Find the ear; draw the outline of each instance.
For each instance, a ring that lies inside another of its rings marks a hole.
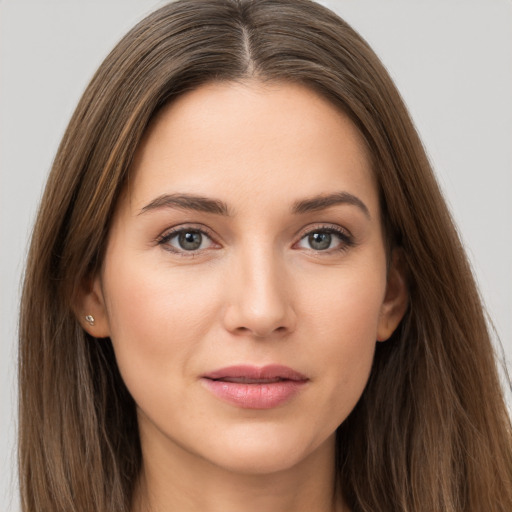
[[[390,267],[388,271],[386,291],[380,314],[377,332],[377,341],[386,341],[393,333],[404,316],[408,305],[408,293],[406,275],[406,270],[401,249],[394,249],[392,255]]]
[[[76,302],[75,313],[81,325],[87,333],[96,338],[105,338],[110,336],[110,330],[107,312],[100,277],[96,276],[94,279],[84,282],[80,289],[79,295]],[[92,321],[90,317],[95,320]]]

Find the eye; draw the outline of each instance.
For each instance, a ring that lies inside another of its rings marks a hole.
[[[167,233],[159,239],[158,243],[165,246],[169,250],[176,252],[192,252],[207,249],[213,245],[212,239],[204,232],[198,229],[188,228],[183,228],[181,229],[172,231]]]
[[[317,251],[342,250],[353,245],[353,242],[351,236],[341,230],[329,227],[330,228],[320,228],[309,232],[299,240],[297,247]]]

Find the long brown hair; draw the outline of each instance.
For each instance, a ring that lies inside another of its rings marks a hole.
[[[389,341],[378,345],[369,382],[356,408],[339,428],[337,438],[337,471],[342,493],[353,512],[512,511],[512,455],[511,426],[502,395],[482,306],[465,254],[423,148],[404,105],[387,72],[363,39],[331,11],[307,0],[181,0],[157,10],[129,32],[104,61],[85,92],[73,116],[56,155],[33,234],[21,305],[19,364],[19,463],[22,504],[24,512],[129,512],[133,488],[141,469],[141,454],[134,403],[120,377],[109,340],[97,340],[84,333],[72,309],[79,289],[101,266],[111,217],[137,147],[154,113],[173,98],[206,82],[252,79],[300,83],[320,93],[352,118],[371,150],[374,171],[380,191],[388,243],[401,247],[408,273],[410,304],[405,319]]]

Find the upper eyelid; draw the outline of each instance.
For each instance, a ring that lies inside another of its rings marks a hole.
[[[209,247],[201,249],[189,250],[179,249],[173,246],[170,242],[175,236],[184,231],[194,231],[199,232],[210,240],[213,245],[219,245],[215,238],[209,233],[210,230],[204,226],[200,228],[190,225],[180,225],[166,230],[154,240],[156,245],[161,247],[165,250],[178,256],[192,258],[199,255],[199,254],[212,249],[212,247]]]
[[[327,231],[331,230],[332,232],[342,234],[349,238],[353,238],[352,232],[346,228],[337,224],[327,223],[320,223],[307,226],[298,231],[295,236],[300,240],[309,234],[316,231]]]
[[[314,249],[310,249],[313,253],[327,255],[340,251],[344,251],[351,247],[358,245],[358,244],[351,232],[347,229],[337,224],[325,223],[327,224],[321,224],[314,226],[308,227],[302,230],[296,240],[292,246],[293,247],[300,244],[303,240],[311,234],[317,232],[330,232],[336,235],[339,240],[340,247],[319,251]]]
[[[160,240],[187,230],[199,232],[207,236],[213,240],[215,239],[215,235],[214,235],[212,230],[204,225],[191,223],[192,224],[180,224],[180,225],[168,228],[158,235],[157,240]]]

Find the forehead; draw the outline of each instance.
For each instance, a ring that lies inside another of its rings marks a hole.
[[[325,193],[337,187],[364,196],[370,207],[377,208],[377,194],[368,151],[364,139],[347,115],[309,88],[291,83],[242,83],[222,82],[207,84],[183,95],[161,110],[151,123],[137,151],[133,165],[130,189],[131,202],[136,209],[157,193],[190,192],[207,196],[212,194],[228,203],[237,202],[245,204],[251,198],[258,197],[261,202],[276,200],[286,201],[287,195],[303,197]]]

